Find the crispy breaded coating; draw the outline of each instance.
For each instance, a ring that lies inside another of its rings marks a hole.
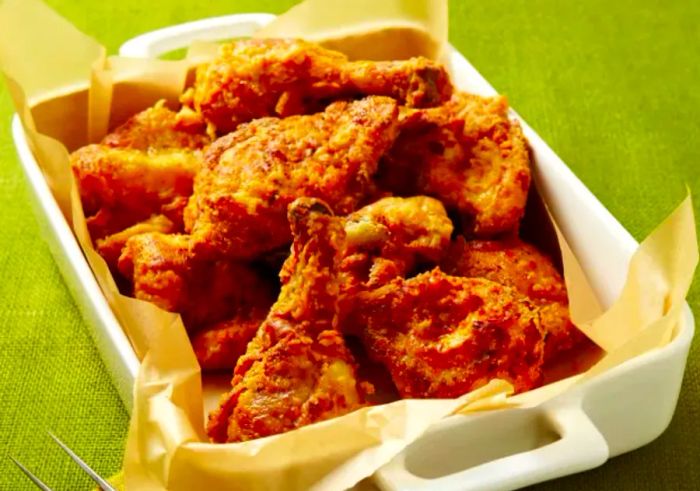
[[[469,241],[459,238],[452,248],[443,266],[446,272],[460,276],[485,278],[516,289],[520,293],[530,298],[539,308],[542,327],[546,333],[545,342],[545,360],[551,359],[555,355],[571,348],[584,339],[584,335],[572,324],[569,316],[567,291],[562,277],[549,258],[534,247],[515,238],[498,241]]]
[[[153,303],[165,310],[180,313],[187,328],[191,331],[222,321],[235,322],[235,318],[241,318],[246,324],[252,318],[263,319],[273,301],[273,287],[255,269],[248,265],[233,261],[204,261],[194,258],[190,251],[190,237],[185,235],[153,233],[145,233],[128,240],[117,265],[122,274],[133,281],[133,296]]]
[[[423,58],[414,58],[405,61],[373,62],[364,61],[350,62],[345,55],[302,40],[292,39],[248,39],[234,41],[221,46],[217,56],[213,61],[198,67],[194,87],[183,96],[182,103],[199,113],[222,135],[232,131],[240,124],[266,116],[286,116],[316,112],[331,100],[366,95],[379,95],[390,96],[409,106],[424,107],[437,105],[449,99],[452,87],[444,67],[433,61]]]
[[[144,233],[155,232],[159,232],[165,234],[176,232],[176,225],[166,217],[162,215],[154,215],[148,219],[131,226],[123,230],[103,238],[95,241],[95,248],[100,255],[104,258],[112,271],[118,270],[118,260],[126,243],[130,238]]]
[[[397,277],[404,277],[418,266],[436,266],[449,248],[453,225],[441,203],[433,198],[420,196],[409,198],[391,197],[381,199],[354,212],[343,219],[347,241],[340,260],[341,290],[341,320],[356,308],[355,297],[359,292],[380,286]],[[362,327],[342,321],[340,326],[344,332],[359,332]]]
[[[156,215],[164,215],[181,230],[183,210],[192,191],[192,182],[200,163],[199,150],[210,142],[202,125],[185,122],[175,113],[159,102],[153,107],[139,113],[104,138],[101,143],[82,147],[71,155],[71,165],[78,187],[91,237],[96,240],[123,230]]]
[[[178,113],[167,108],[164,101],[160,101],[153,106],[136,114],[104,138],[100,144],[116,148],[130,148],[145,151],[172,149],[180,149],[199,150],[211,143],[211,139],[207,136],[205,126],[195,119],[185,117],[182,112]]]
[[[302,198],[290,205],[289,218],[294,237],[292,252],[281,273],[282,289],[279,297],[244,355],[239,360],[234,371],[231,391],[222,397],[219,407],[209,415],[207,431],[213,442],[237,442],[276,434],[347,413],[362,406],[363,394],[355,375],[355,362],[336,327],[338,290],[337,263],[344,236],[341,222],[331,216],[328,207],[318,200]]]
[[[516,230],[524,212],[530,181],[529,154],[526,140],[518,123],[509,119],[507,100],[501,96],[489,98],[457,92],[449,103],[437,108],[422,110],[406,110],[402,112],[399,136],[389,153],[382,159],[378,176],[380,187],[401,195],[426,194],[440,199],[447,208],[458,211],[464,221],[463,227],[467,233],[483,237]]]
[[[414,196],[409,198],[395,197],[387,197],[365,206],[347,216],[345,220],[344,228],[347,236],[347,246],[351,251],[377,247],[390,253],[411,254],[411,262],[421,259],[437,262],[445,251],[452,233],[453,226],[441,202],[426,196]]]
[[[200,366],[204,371],[225,370],[232,370],[240,356],[245,354],[248,344],[255,336],[261,324],[265,319],[269,310],[269,305],[262,306],[258,305],[246,311],[242,309],[231,319],[215,323],[205,327],[193,333],[191,337],[192,346]]]
[[[371,356],[386,365],[401,396],[408,398],[447,398],[456,397],[482,386],[495,378],[507,380],[520,392],[534,388],[540,383],[543,358],[543,333],[540,327],[537,309],[526,299],[512,289],[485,279],[454,277],[436,269],[409,279],[398,278],[379,288],[359,294],[359,307],[356,312],[357,321],[365,325],[363,336],[364,343]]]
[[[150,218],[154,214],[162,214],[175,223],[182,224],[182,214],[192,190],[193,179],[199,165],[196,155],[189,151],[171,150],[149,153],[132,149],[112,148],[101,145],[89,145],[74,152],[71,157],[73,172],[77,180],[89,230],[94,241]]]
[[[336,213],[346,214],[352,211],[365,196],[380,157],[392,144],[396,134],[398,109],[395,100],[384,97],[368,97],[359,101],[332,103],[323,113],[282,119],[270,118],[258,119],[217,140],[206,153],[204,167],[196,177],[194,194],[186,211],[186,227],[191,231],[195,253],[208,257],[254,258],[285,244],[291,240],[286,212],[289,204],[298,197],[314,197],[324,200]]]
[[[353,310],[354,296],[358,291],[379,286],[398,276],[404,276],[419,263],[437,264],[449,247],[452,224],[440,202],[428,197],[386,198],[362,208],[346,217],[341,218],[347,238],[338,267],[341,275],[339,299],[340,319],[344,317],[343,310]],[[238,317],[235,329],[228,329],[226,321],[196,333],[192,340],[195,351],[202,367],[211,369],[230,368],[250,338],[241,335],[242,320]],[[341,323],[341,330],[346,333],[356,331],[358,326]],[[259,319],[256,326],[250,326],[254,331],[260,323]]]

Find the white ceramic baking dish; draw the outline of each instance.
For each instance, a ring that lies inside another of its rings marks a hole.
[[[432,427],[425,435],[376,473],[373,482],[383,489],[498,490],[512,489],[586,470],[602,464],[609,458],[649,443],[665,430],[673,415],[694,330],[694,319],[686,303],[677,335],[670,344],[632,359],[584,383],[536,408],[502,410],[448,418]],[[529,126],[522,122],[534,154],[534,169],[540,192],[555,211],[555,217],[587,274],[602,304],[607,307],[618,295],[624,282],[630,257],[638,244]],[[12,129],[17,151],[26,176],[38,219],[65,280],[84,315],[93,337],[127,409],[131,410],[133,381],[138,367],[138,361],[127,339],[107,304],[72,232],[49,189],[29,147],[19,119],[15,115]],[[188,45],[195,40],[215,40],[249,35],[274,17],[267,14],[244,14],[208,19],[166,28],[134,38],[122,46],[120,55],[132,57],[153,57]],[[458,88],[484,95],[492,95],[496,92],[451,45],[445,57]]]

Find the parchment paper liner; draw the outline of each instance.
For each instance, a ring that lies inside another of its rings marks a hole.
[[[75,232],[105,296],[143,362],[135,386],[135,400],[124,462],[127,489],[343,489],[372,474],[436,421],[449,414],[517,405],[536,406],[572,386],[642,353],[662,346],[672,339],[698,258],[697,241],[689,197],[642,243],[630,263],[628,277],[619,299],[602,315],[584,274],[562,235],[558,235],[573,321],[607,353],[587,372],[509,399],[510,386],[500,380],[455,400],[405,400],[369,408],[285,434],[239,444],[216,445],[205,443],[202,387],[199,369],[179,316],[159,310],[153,305],[120,295],[104,261],[92,248],[68,161],[68,151],[102,137],[108,129],[161,98],[176,101],[191,65],[212,54],[211,46],[199,45],[184,62],[106,58],[104,48],[36,0],[6,0],[0,7],[0,62],[32,149],[58,203]],[[436,0],[372,2],[372,8],[357,8],[357,2],[308,0],[264,30],[262,36],[303,35],[359,57],[372,45],[371,58],[406,57],[403,43],[378,43],[390,33],[411,40],[410,48],[427,55],[438,55],[446,38],[446,2]]]

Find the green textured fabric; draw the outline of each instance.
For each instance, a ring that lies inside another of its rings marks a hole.
[[[700,2],[647,0],[587,0],[564,2],[559,0],[485,1],[451,1],[450,39],[498,90],[508,95],[512,104],[636,238],[643,238],[684,196],[686,184],[700,197],[700,90]],[[89,482],[46,436],[47,428],[55,432],[105,476],[119,470],[128,419],[81,318],[57,270],[30,211],[28,197],[11,141],[9,124],[12,108],[5,86],[0,86],[0,325],[0,489],[34,489],[4,455],[14,455],[58,490],[89,489]],[[700,355],[697,341],[692,352],[676,414],[667,432],[649,446],[611,461],[599,469],[544,485],[538,489],[700,489]],[[50,4],[84,31],[102,41],[112,53],[129,37],[155,28],[208,16],[254,11],[283,12],[294,1],[212,0],[206,2],[122,0],[111,2],[49,0]],[[700,289],[696,284],[690,295],[691,306],[700,313]]]

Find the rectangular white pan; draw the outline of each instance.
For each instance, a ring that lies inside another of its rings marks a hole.
[[[374,482],[383,489],[498,490],[514,489],[596,467],[612,457],[650,443],[666,429],[675,409],[694,328],[694,319],[686,303],[677,336],[666,346],[635,358],[534,409],[512,409],[448,418],[435,426],[374,476]],[[533,167],[541,193],[557,212],[555,216],[603,304],[607,306],[617,297],[624,282],[630,258],[638,244],[530,127],[520,120],[534,153]],[[12,129],[17,151],[26,176],[35,210],[46,239],[64,277],[86,320],[92,335],[127,409],[131,411],[133,382],[138,368],[138,361],[127,339],[105,300],[69,226],[58,207],[29,148],[19,119],[15,115]],[[166,52],[188,46],[193,40],[215,40],[249,35],[274,17],[267,14],[245,14],[208,19],[171,27],[140,36],[122,45],[120,55],[134,57],[154,57]],[[458,88],[484,95],[497,93],[461,54],[449,45],[446,60]]]

